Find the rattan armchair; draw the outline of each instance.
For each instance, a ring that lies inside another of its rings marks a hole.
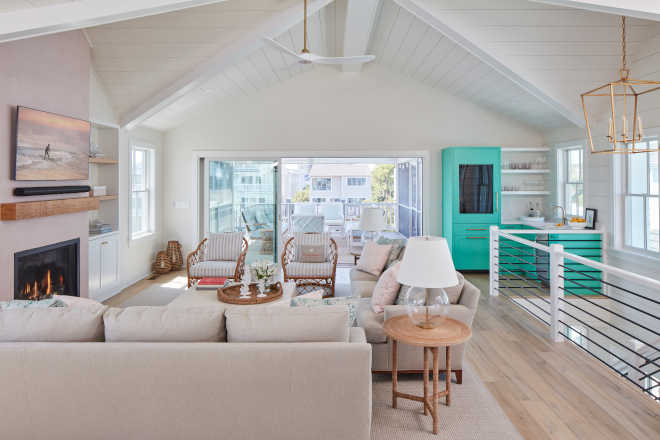
[[[327,263],[304,263],[309,266],[317,264],[319,267],[319,272],[306,274],[301,274],[299,270],[293,270],[292,264],[304,264],[294,262],[295,257],[294,238],[290,238],[285,245],[281,257],[284,280],[284,282],[295,282],[297,287],[301,287],[304,292],[310,292],[320,289],[324,289],[324,297],[334,297],[335,292],[336,272],[338,257],[338,251],[336,242],[331,237],[329,247]],[[326,289],[329,289],[330,293],[328,295]]]
[[[237,282],[240,282],[245,272],[245,260],[248,247],[247,239],[243,238],[242,252],[235,264],[235,268],[227,263],[234,263],[229,261],[205,262],[206,243],[207,239],[205,238],[192,253],[188,254],[187,261],[188,287],[190,287],[204,277],[226,277]],[[217,263],[215,264],[207,264],[205,270],[206,274],[202,276],[199,273],[200,263]]]

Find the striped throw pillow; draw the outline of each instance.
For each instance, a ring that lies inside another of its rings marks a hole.
[[[305,246],[307,245],[321,247],[323,248],[323,254],[325,257],[325,261],[327,263],[330,246],[331,232],[319,233],[308,233],[310,234],[294,232],[293,235],[294,242],[295,262],[300,262],[300,251],[299,253],[300,246]]]
[[[243,233],[242,231],[231,233],[209,233],[206,248],[206,261],[237,261],[241,253],[242,249]]]

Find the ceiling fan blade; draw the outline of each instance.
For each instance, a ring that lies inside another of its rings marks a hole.
[[[326,64],[357,64],[369,62],[373,60],[376,57],[372,55],[368,55],[366,56],[338,57],[315,57],[311,60],[315,63]]]
[[[293,52],[271,39],[266,37],[262,37],[262,41],[268,46],[280,52],[290,55],[299,59],[305,59],[300,56],[300,55]]]
[[[296,62],[296,63],[293,64],[284,68],[273,71],[275,72],[283,72],[292,70],[295,68],[300,66],[300,64]]]

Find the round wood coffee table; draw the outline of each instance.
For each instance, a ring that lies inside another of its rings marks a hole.
[[[430,412],[433,420],[433,433],[438,434],[438,399],[446,396],[446,405],[450,407],[451,387],[451,346],[459,345],[468,341],[472,335],[471,329],[466,325],[456,320],[448,318],[440,325],[432,329],[423,329],[419,327],[406,314],[384,320],[382,329],[385,335],[392,339],[393,348],[392,387],[392,407],[397,408],[397,398],[403,398],[424,403],[424,416]],[[403,393],[397,391],[397,342],[423,347],[424,353],[424,396],[420,397]],[[446,381],[446,390],[438,392],[438,378],[439,370],[438,347],[446,347],[446,365],[445,369]],[[429,350],[433,357],[433,394],[429,397],[428,392],[429,377],[428,357]]]

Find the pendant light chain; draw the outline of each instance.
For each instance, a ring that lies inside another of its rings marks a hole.
[[[626,41],[625,20],[625,16],[622,16],[622,45],[623,65],[622,70],[626,70]]]

